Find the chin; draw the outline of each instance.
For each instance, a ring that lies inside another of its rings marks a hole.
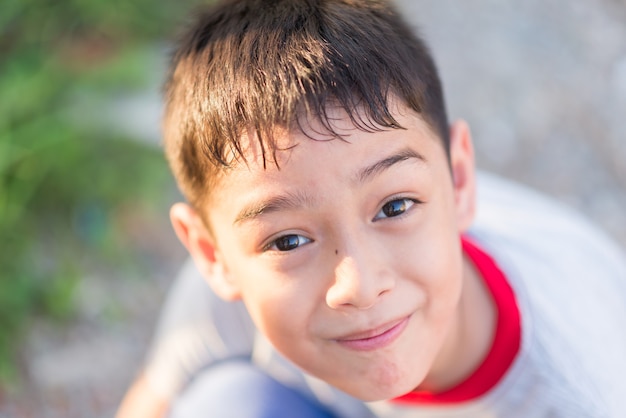
[[[383,383],[368,385],[367,386],[359,385],[359,387],[354,387],[354,385],[347,387],[338,386],[339,389],[356,398],[366,402],[371,402],[387,400],[396,398],[412,391],[419,385],[419,381],[417,384],[404,382],[400,382],[396,381],[397,382],[383,384]]]

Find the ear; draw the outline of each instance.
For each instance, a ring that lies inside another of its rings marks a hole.
[[[453,123],[450,128],[450,158],[454,189],[458,228],[461,233],[465,232],[473,222],[475,215],[476,194],[474,153],[470,130],[468,124],[462,120],[458,120]]]
[[[170,210],[170,218],[177,236],[189,252],[199,270],[216,294],[223,299],[231,301],[241,299],[239,288],[230,277],[222,256],[213,238],[198,213],[190,206],[184,203],[175,203]]]

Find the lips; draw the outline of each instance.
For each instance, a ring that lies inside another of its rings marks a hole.
[[[396,320],[373,329],[355,333],[336,339],[339,344],[350,349],[360,351],[369,351],[379,349],[389,345],[396,340],[405,328],[408,323],[410,315],[399,320]]]

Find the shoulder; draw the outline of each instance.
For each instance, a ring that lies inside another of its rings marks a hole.
[[[555,392],[551,397],[585,409],[590,408],[595,411],[617,410],[625,406],[620,398],[609,393],[626,389],[622,376],[626,373],[626,335],[623,331],[626,326],[626,259],[622,249],[603,232],[575,211],[539,193],[517,184],[488,175],[481,175],[479,179],[478,217],[471,234],[493,257],[504,272],[514,289],[522,316],[523,344],[522,355],[517,364],[518,378],[544,386],[546,393]]]
[[[602,231],[573,210],[537,192],[505,180],[489,176],[480,176],[477,220],[469,234],[490,253],[502,269],[521,300],[527,300],[535,309],[554,310],[553,314],[560,319],[566,314],[572,315],[570,319],[619,321],[624,325],[626,320],[626,258],[622,249]],[[603,313],[610,317],[602,318]],[[614,319],[611,314],[618,314]]]
[[[515,246],[515,253],[527,253],[539,260],[548,259],[553,265],[560,260],[567,265],[580,263],[589,268],[617,269],[623,276],[626,272],[623,250],[604,232],[579,213],[563,204],[538,192],[517,183],[481,172],[478,177],[478,198],[476,222],[471,232],[489,241],[496,241],[503,244],[508,250],[511,245]]]

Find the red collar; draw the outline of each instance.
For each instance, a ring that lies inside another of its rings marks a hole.
[[[521,341],[521,324],[520,315],[514,293],[505,276],[490,256],[467,237],[462,237],[462,247],[464,252],[472,262],[482,277],[489,290],[496,305],[498,316],[493,344],[481,365],[465,380],[454,387],[445,391],[437,393],[418,391],[408,393],[393,400],[394,402],[416,404],[445,404],[458,403],[475,399],[483,395],[497,384],[512,364],[519,350]]]

